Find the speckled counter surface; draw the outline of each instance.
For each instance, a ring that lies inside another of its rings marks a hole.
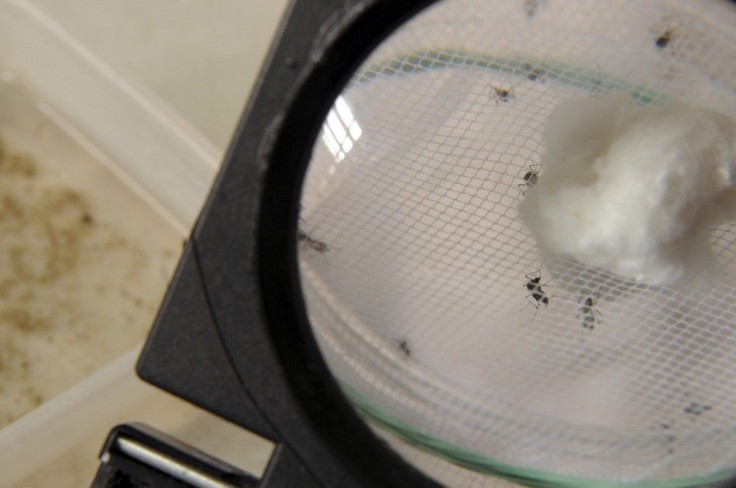
[[[188,221],[172,227],[109,169],[115,161],[99,161],[95,149],[67,134],[41,113],[49,109],[12,91],[13,75],[2,70],[0,74],[0,294],[0,426],[16,440],[3,454],[0,486],[71,487],[87,485],[98,465],[97,453],[108,431],[118,422],[143,421],[257,474],[264,467],[272,446],[266,441],[234,427],[135,379],[131,360],[124,393],[93,399],[94,405],[63,406],[84,382],[107,371],[109,363],[125,353],[132,358],[135,346],[145,338],[178,258]],[[199,142],[207,138],[220,153],[224,153],[286,2],[227,1],[215,5],[137,0],[103,6],[91,0],[74,0],[62,6],[53,0],[29,0],[133,87],[157,100],[154,108]],[[56,411],[80,418],[58,422]],[[46,450],[37,448],[49,439],[55,440]]]
[[[98,168],[99,175],[79,180],[74,180],[75,166],[93,164],[91,157],[40,116],[32,125],[38,130],[41,143],[36,143],[35,155],[29,136],[8,128],[0,145],[0,312],[0,428],[71,386],[144,339],[179,253],[181,237],[118,181]],[[47,153],[53,150],[50,141],[76,153],[73,161],[60,161]],[[19,97],[7,90],[0,90],[0,94]]]

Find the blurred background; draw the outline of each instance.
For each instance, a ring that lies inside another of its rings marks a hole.
[[[119,422],[142,421],[259,475],[264,470],[273,444],[234,427],[136,379],[133,366],[180,254],[182,246],[230,140],[286,6],[286,1],[223,0],[213,1],[4,0],[0,7],[0,187],[3,242],[0,250],[0,366],[0,487],[88,487],[99,464],[98,452],[109,430]]]
[[[164,102],[193,125],[222,150],[226,147],[257,75],[286,4],[286,0],[261,1],[257,0],[219,0],[215,3],[196,0],[159,1],[137,0],[71,0],[64,2],[52,0],[33,0],[34,3],[115,70],[151,90]]]

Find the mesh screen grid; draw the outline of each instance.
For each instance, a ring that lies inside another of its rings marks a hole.
[[[473,472],[553,478],[639,482],[677,480],[672,486],[688,486],[694,477],[723,472],[736,466],[736,371],[734,226],[722,224],[710,237],[723,274],[711,289],[654,287],[630,282],[572,261],[542,262],[533,239],[515,210],[533,176],[544,178],[542,134],[549,114],[559,102],[577,94],[602,97],[624,90],[644,105],[678,100],[735,114],[736,11],[725,2],[595,2],[445,0],[406,24],[370,55],[336,103],[314,150],[302,196],[300,262],[302,284],[313,328],[329,366],[363,415],[426,453],[399,448],[421,468],[436,473],[433,455],[449,461],[441,478],[456,486],[497,486]]]

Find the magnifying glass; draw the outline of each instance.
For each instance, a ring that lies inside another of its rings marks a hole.
[[[711,250],[723,275],[709,288],[640,283],[581,263],[545,261],[533,234],[519,215],[519,206],[545,178],[545,135],[553,110],[572,96],[606,100],[621,92],[643,108],[686,102],[692,106],[735,114],[736,9],[730,2],[589,2],[444,0],[439,2],[362,2],[334,9],[295,2],[281,39],[240,127],[139,366],[142,377],[276,441],[306,478],[326,486],[446,486],[692,487],[721,484],[736,473],[736,338],[733,333],[733,223],[720,223],[710,236]]]

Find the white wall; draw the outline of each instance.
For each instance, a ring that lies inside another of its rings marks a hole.
[[[90,48],[117,71],[148,87],[219,147],[224,150],[228,143],[287,2],[282,0],[83,0],[34,0],[35,4],[55,18],[64,28]]]

